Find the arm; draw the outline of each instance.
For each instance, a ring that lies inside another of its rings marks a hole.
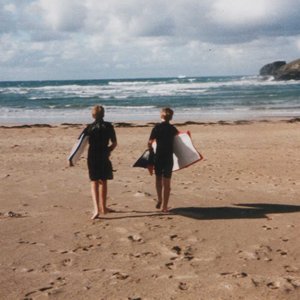
[[[113,141],[111,145],[109,147],[109,151],[112,152],[117,146],[117,141],[115,141],[117,140]]]
[[[153,151],[152,143],[155,141],[156,137],[156,127],[154,127],[151,132],[148,142],[148,144],[147,145],[149,150],[152,151]]]
[[[153,144],[154,139],[149,139],[148,144],[148,149],[151,151],[153,151],[152,142]]]
[[[115,131],[113,126],[111,126],[111,131],[110,136],[111,144],[108,148],[111,153],[117,146],[117,140]]]

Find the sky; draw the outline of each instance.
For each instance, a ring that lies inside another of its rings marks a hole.
[[[0,0],[0,81],[23,80],[97,79],[190,76],[256,75],[263,65],[278,60],[290,61],[300,58],[300,0],[139,0]]]

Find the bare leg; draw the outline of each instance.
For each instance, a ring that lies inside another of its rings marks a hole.
[[[93,201],[94,209],[94,213],[91,219],[96,219],[99,215],[100,210],[99,209],[99,182],[97,181],[91,181],[91,192]]]
[[[101,187],[101,211],[104,215],[105,214],[108,212],[107,206],[106,208],[107,196],[107,180],[102,180],[100,181]]]
[[[156,207],[158,210],[161,206],[162,202],[162,177],[160,176],[156,176],[156,188],[158,200]]]
[[[168,204],[171,188],[171,180],[172,179],[163,177],[162,181],[163,183],[163,204],[162,211],[164,212],[168,212]]]

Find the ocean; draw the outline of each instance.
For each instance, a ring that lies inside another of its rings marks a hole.
[[[155,122],[159,121],[159,111],[161,107],[169,106],[174,109],[174,121],[227,121],[240,120],[300,117],[300,81],[276,81],[258,76],[195,77],[188,77],[182,76],[171,78],[121,79],[95,80],[33,81],[0,82],[0,124],[50,124],[73,123],[88,123],[92,121],[90,112],[93,105],[100,104],[106,108],[106,120],[114,122]]]

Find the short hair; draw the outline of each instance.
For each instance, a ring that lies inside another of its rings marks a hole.
[[[97,120],[98,119],[102,119],[104,116],[105,111],[103,106],[97,105],[95,105],[92,109],[92,114],[93,118]]]
[[[163,108],[161,110],[161,118],[165,120],[165,121],[169,121],[172,120],[172,119],[174,112],[171,108],[167,107]]]

